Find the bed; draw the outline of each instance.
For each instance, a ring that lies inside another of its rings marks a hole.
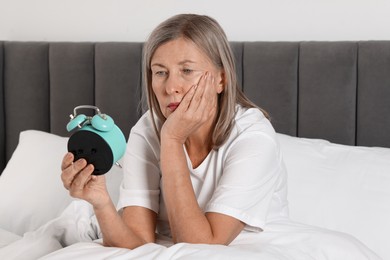
[[[292,255],[297,259],[390,259],[390,133],[390,41],[308,42],[231,42],[237,64],[237,73],[244,91],[250,99],[269,112],[279,140],[288,171],[289,205],[291,224],[286,230],[282,223],[274,226],[260,238],[254,237],[249,233],[239,237],[230,246],[174,244],[160,236],[156,243],[147,244],[134,250],[103,247],[99,238],[100,230],[88,203],[70,198],[60,180],[60,163],[65,152],[69,134],[65,128],[74,107],[82,104],[95,105],[111,116],[127,137],[132,127],[145,110],[142,104],[141,85],[142,42],[18,42],[2,41],[0,45],[0,207],[0,259],[197,259],[204,257],[211,259],[288,259]],[[108,187],[113,200],[117,201],[122,174],[121,169],[115,166],[107,174]],[[300,250],[313,230],[321,230],[323,235],[318,243],[311,245],[313,254],[303,254]],[[328,230],[336,231],[339,237],[347,237],[354,241],[354,245],[340,243],[340,248],[326,247],[327,239],[338,239],[327,235]]]

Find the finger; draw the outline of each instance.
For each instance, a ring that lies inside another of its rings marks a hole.
[[[71,153],[69,152],[65,154],[62,161],[61,168],[62,171],[67,168],[72,164],[74,159],[74,155]]]
[[[86,160],[84,159],[80,159],[73,163],[72,163],[66,168],[62,171],[61,178],[65,188],[68,189],[69,189],[72,184],[72,183],[76,176],[87,164]]]
[[[209,72],[205,72],[205,73],[201,78],[198,83],[196,89],[196,93],[195,91],[194,96],[191,102],[195,105],[198,105],[199,105],[205,92],[206,86],[210,75]],[[198,106],[194,106],[196,107]],[[192,102],[193,101],[195,102]]]
[[[211,118],[211,117],[215,116],[217,112],[218,102],[218,96],[215,84],[215,80],[212,74],[210,73],[209,73],[205,81],[203,94],[198,107],[196,111],[193,113],[197,114],[200,122],[205,122]]]
[[[91,176],[93,172],[94,168],[92,164],[89,164],[79,172],[72,182],[71,187],[74,190],[79,191],[84,189],[84,187],[89,181],[92,177]]]
[[[74,157],[72,153],[66,153],[62,161],[61,168],[62,172],[61,175],[61,179],[65,188],[68,189],[74,177],[72,164],[73,164]]]
[[[201,99],[200,99],[198,107],[196,112],[202,114],[208,115],[216,108],[217,98],[216,100],[217,97],[214,85],[214,78],[212,74],[208,73],[207,74],[204,81],[202,85],[203,90]]]
[[[93,182],[97,182],[101,179],[104,178],[104,175],[100,175],[98,176],[94,175],[90,175],[90,179],[89,177],[88,180],[86,182],[87,187],[89,187],[95,183]]]
[[[200,104],[201,100],[202,99],[205,87],[205,83],[208,75],[208,72],[204,72],[206,73],[202,75],[198,82],[199,83],[195,85],[195,92],[194,92],[192,97],[189,101],[187,112],[192,113],[196,112]]]
[[[217,109],[218,103],[218,98],[219,92],[218,94],[217,89],[215,83],[215,78],[213,75],[210,79],[210,88],[208,89],[208,93],[207,97],[208,97],[210,101],[208,102],[210,109],[210,111],[215,110]]]
[[[196,85],[193,85],[184,96],[179,106],[176,110],[177,111],[187,111],[188,108],[190,104],[195,92],[196,92]]]

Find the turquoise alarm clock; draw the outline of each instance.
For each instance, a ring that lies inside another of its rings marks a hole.
[[[70,121],[66,127],[68,132],[74,131],[70,137],[67,144],[68,151],[74,154],[74,159],[75,161],[81,158],[86,159],[88,163],[94,165],[94,175],[102,175],[109,171],[114,164],[124,155],[126,148],[126,140],[122,132],[119,127],[115,125],[114,120],[108,115],[101,113],[98,107],[89,105],[82,105],[74,108],[74,112],[70,116]],[[92,109],[96,112],[93,116],[87,116],[84,114],[80,114],[76,113],[81,109]]]

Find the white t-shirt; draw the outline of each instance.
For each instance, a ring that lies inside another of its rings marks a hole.
[[[267,222],[288,217],[286,178],[286,172],[282,157],[273,127],[260,110],[256,109],[247,109],[237,106],[237,110],[234,127],[227,141],[218,150],[212,150],[200,165],[194,169],[184,147],[193,187],[200,208],[207,212],[216,212],[231,216],[244,222],[247,230],[261,231]],[[170,235],[167,213],[161,190],[161,174],[159,165],[160,151],[160,145],[152,124],[149,112],[146,112],[140,119],[131,131],[124,160],[124,179],[121,186],[118,210],[127,206],[143,206],[158,213],[157,229],[160,234]]]

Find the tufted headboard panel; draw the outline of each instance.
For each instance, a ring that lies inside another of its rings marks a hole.
[[[274,127],[278,132],[300,137],[321,138],[340,144],[390,147],[390,54],[390,41],[364,41],[360,42],[231,42],[237,65],[237,74],[244,91],[250,99],[270,113]],[[47,42],[6,42],[0,42],[0,170],[2,170],[17,144],[20,131],[28,129],[36,129],[66,136],[65,126],[74,107],[81,104],[90,104],[98,106],[102,111],[112,116],[126,135],[142,113],[140,108],[142,79],[141,70],[142,43],[132,42],[123,43]]]

